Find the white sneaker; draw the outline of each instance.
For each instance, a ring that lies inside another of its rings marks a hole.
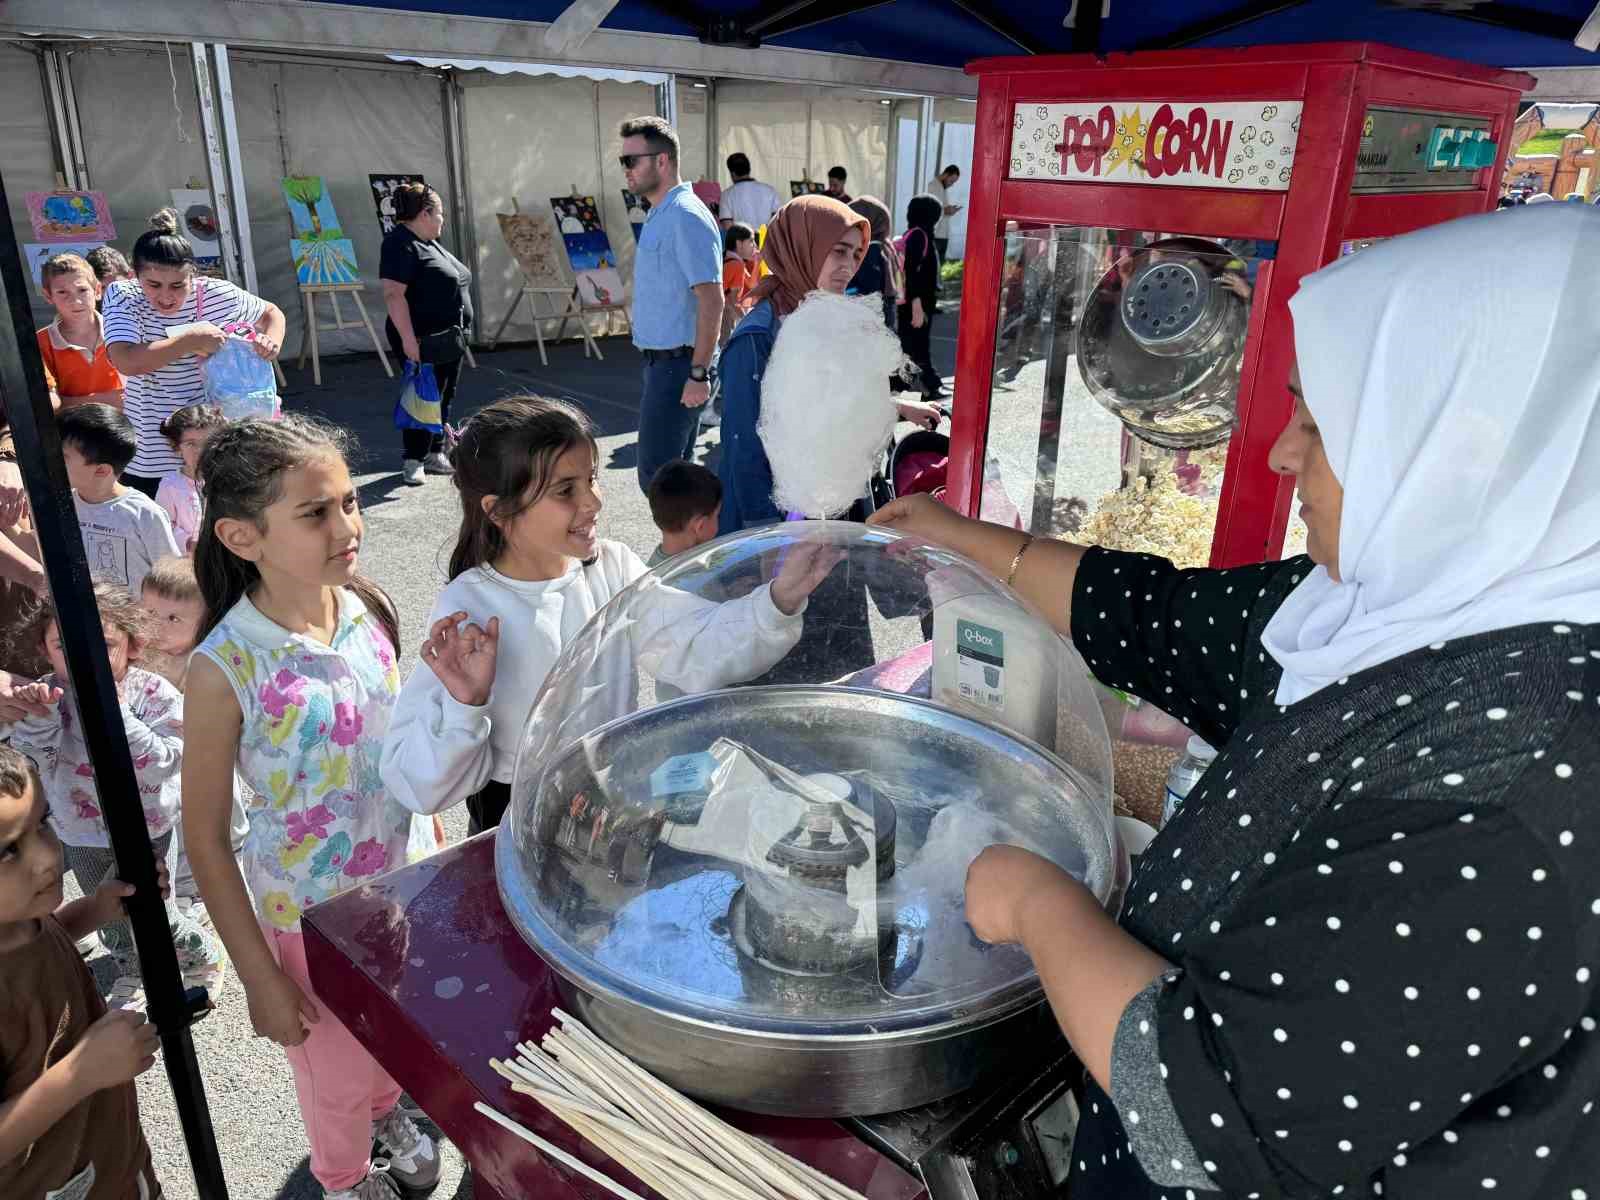
[[[709,404],[702,406],[699,423],[702,428],[715,428],[720,426],[722,418],[712,405]]]
[[[428,454],[423,460],[424,472],[429,475],[439,475],[448,476],[453,474],[453,466],[445,454],[439,451],[435,451]]]
[[[191,919],[207,929],[211,929],[213,925],[206,904],[197,896],[186,896],[180,895],[174,900],[179,913]]]
[[[419,1129],[409,1116],[398,1108],[374,1123],[373,1161],[386,1160],[388,1180],[406,1197],[426,1195],[437,1186],[441,1172],[441,1163],[434,1141]]]
[[[388,1165],[380,1160],[373,1163],[367,1177],[351,1189],[324,1190],[324,1200],[396,1200],[399,1196],[394,1180],[388,1175]]]
[[[92,933],[76,940],[76,948],[81,958],[89,959],[99,952],[101,946],[96,934]]]
[[[424,464],[422,460],[408,459],[403,461],[402,474],[402,482],[409,486],[422,486],[424,482]]]

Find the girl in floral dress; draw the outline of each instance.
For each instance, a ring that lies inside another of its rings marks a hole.
[[[200,462],[206,504],[194,561],[206,611],[186,687],[191,751],[184,764],[184,825],[194,877],[245,988],[254,1032],[286,1047],[311,1148],[311,1168],[330,1200],[384,1200],[431,1191],[440,1176],[436,1147],[397,1108],[401,1088],[318,1000],[309,982],[300,919],[315,904],[436,849],[432,826],[389,798],[379,776],[380,751],[399,687],[396,613],[383,592],[356,572],[364,527],[337,431],[302,418],[232,424],[212,437]],[[232,771],[236,768],[255,794],[241,872],[228,840]]]

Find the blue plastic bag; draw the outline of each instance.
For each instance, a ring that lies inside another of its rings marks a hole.
[[[230,331],[222,348],[202,361],[203,386],[207,403],[218,407],[229,421],[255,418],[278,419],[281,411],[272,364],[257,354],[249,338]]]
[[[401,390],[395,405],[394,422],[397,430],[416,429],[435,434],[443,434],[442,399],[431,364],[408,361],[404,364]]]

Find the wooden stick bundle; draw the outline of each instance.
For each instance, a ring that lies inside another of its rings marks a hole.
[[[666,1200],[863,1200],[862,1196],[823,1173],[724,1122],[604,1043],[578,1020],[558,1009],[554,1014],[560,1024],[548,1032],[540,1045],[520,1043],[515,1061],[491,1060],[491,1066],[519,1092],[535,1098],[559,1119]],[[476,1109],[555,1159],[600,1184],[621,1200],[641,1199],[516,1122],[480,1102]]]

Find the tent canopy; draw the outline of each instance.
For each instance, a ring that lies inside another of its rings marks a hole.
[[[1095,0],[617,0],[600,27],[606,30],[696,37],[710,45],[760,45],[955,67],[978,57],[1010,54],[1342,41],[1373,41],[1494,66],[1600,66],[1592,49],[1600,35],[1600,6],[1593,0],[1182,0],[1106,0],[1096,28]],[[391,0],[382,7],[513,21],[554,22],[569,6],[568,0]],[[583,0],[585,7],[603,11],[608,0]],[[334,0],[338,3],[371,7],[362,0]]]

